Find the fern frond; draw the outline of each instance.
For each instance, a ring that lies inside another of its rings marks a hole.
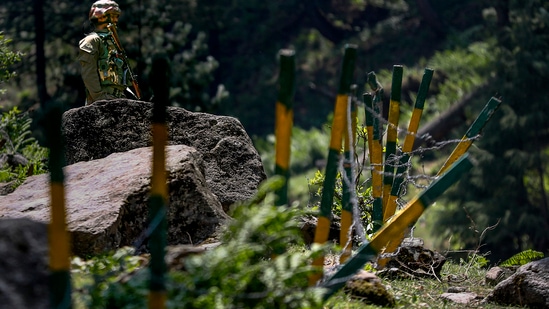
[[[533,261],[540,259],[544,257],[544,253],[536,251],[529,249],[527,250],[526,250],[516,254],[510,258],[500,263],[500,266],[521,266]]]

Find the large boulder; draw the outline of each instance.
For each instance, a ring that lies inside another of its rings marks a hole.
[[[205,175],[207,184],[218,198],[226,211],[233,203],[251,198],[255,193],[260,182],[266,178],[261,159],[250,138],[239,121],[232,117],[190,112],[182,108],[167,107],[168,140],[169,145],[186,145],[196,148],[205,162]],[[152,103],[125,99],[99,101],[87,106],[69,110],[63,114],[63,131],[66,141],[66,155],[68,164],[103,158],[113,153],[126,151],[152,145],[151,123]]]
[[[48,282],[49,273],[48,266],[48,249],[47,228],[46,224],[25,219],[2,219],[0,223],[0,254],[1,258],[0,267],[0,308],[49,308],[48,295],[49,295]]]
[[[71,233],[73,252],[79,256],[94,254],[124,246],[133,244],[147,227],[148,215],[148,198],[150,190],[151,164],[152,148],[146,147],[122,153],[114,153],[102,159],[76,163],[64,168],[66,189],[66,211],[68,227]],[[205,167],[201,154],[195,149],[184,145],[167,146],[166,168],[168,172],[169,206],[168,215],[168,244],[195,244],[215,236],[228,218],[220,203],[209,187],[204,177]],[[24,217],[43,222],[49,222],[50,211],[49,184],[49,176],[45,174],[30,177],[14,192],[0,198],[0,218],[17,218]]]
[[[531,308],[549,308],[549,257],[538,261],[531,262],[520,267],[513,275],[497,284],[491,294],[487,297],[487,301],[505,305],[512,305],[525,306]]]

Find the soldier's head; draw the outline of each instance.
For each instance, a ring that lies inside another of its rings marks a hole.
[[[99,0],[92,4],[89,14],[89,21],[97,27],[98,26],[105,25],[111,23],[116,24],[121,13],[121,11],[118,5],[115,1],[109,0]]]

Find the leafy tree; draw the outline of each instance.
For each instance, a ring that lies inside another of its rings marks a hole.
[[[11,42],[11,40],[4,37],[3,32],[0,32],[0,84],[2,84],[10,79],[16,75],[15,71],[10,70],[10,66],[17,62],[21,60],[22,53],[14,51],[8,46]],[[0,89],[0,95],[5,93],[6,89]]]
[[[483,245],[482,250],[491,252],[490,257],[495,263],[525,249],[546,250],[549,246],[549,206],[547,192],[549,188],[549,168],[547,164],[549,157],[549,133],[547,126],[549,115],[546,108],[549,103],[545,88],[549,80],[549,58],[547,54],[549,38],[549,3],[539,0],[526,1],[508,1],[508,7],[486,10],[485,14],[497,29],[498,39],[496,80],[494,84],[503,98],[503,105],[487,127],[475,153],[478,163],[475,169],[461,181],[449,197],[452,205],[441,213],[435,230],[445,232],[447,237],[451,235],[464,246],[471,248],[481,241]],[[486,227],[490,229],[479,239]],[[500,20],[507,16],[508,20]]]
[[[11,87],[15,90],[11,96],[7,98],[11,105],[20,105],[24,111],[37,101],[40,93],[44,96],[49,93],[56,97],[63,95],[71,98],[70,106],[74,107],[83,105],[85,99],[84,86],[80,76],[80,67],[76,60],[78,41],[92,29],[87,21],[91,3],[85,3],[70,1],[57,1],[56,5],[44,6],[41,13],[38,1],[23,0],[19,1],[8,0],[1,3],[0,27],[19,39],[14,43],[17,49],[27,54],[17,68],[20,73]],[[156,53],[163,52],[173,60],[173,82],[172,93],[173,105],[183,106],[192,110],[214,111],[216,105],[228,94],[223,85],[212,85],[212,74],[218,67],[217,61],[210,56],[205,35],[187,23],[189,17],[181,12],[190,12],[189,6],[193,1],[182,1],[174,4],[170,1],[152,0],[147,1],[119,0],[118,2],[123,11],[119,24],[121,41],[134,67],[146,100],[150,99],[151,93],[148,87],[147,69]],[[45,34],[35,31],[35,21],[42,17],[48,28]],[[43,42],[45,63],[39,64],[43,58],[39,52],[40,42]]]

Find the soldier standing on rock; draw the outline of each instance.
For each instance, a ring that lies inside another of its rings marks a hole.
[[[115,1],[107,0],[99,0],[92,4],[89,14],[89,20],[94,28],[94,31],[90,33],[83,39],[79,43],[79,52],[78,59],[81,65],[81,75],[86,88],[86,105],[98,100],[106,100],[126,97],[124,91],[131,83],[128,69],[123,57],[115,44],[112,33],[108,28],[109,25],[116,26],[121,11],[118,5]]]

